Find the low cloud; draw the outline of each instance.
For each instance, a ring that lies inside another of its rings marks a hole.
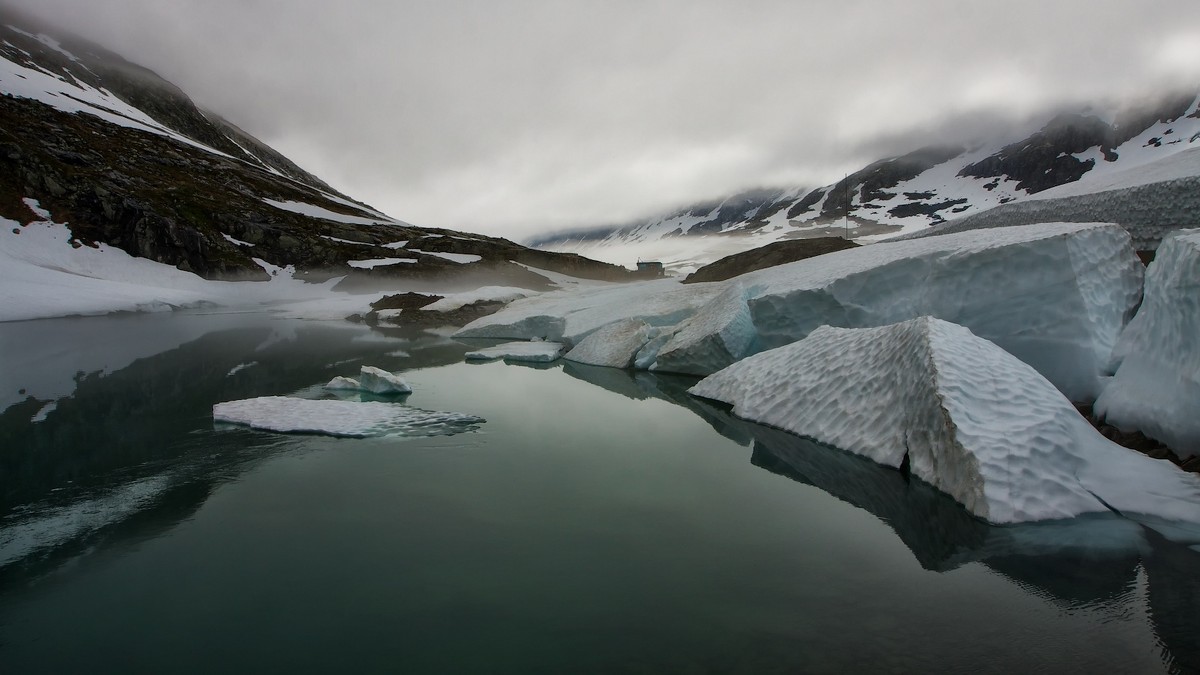
[[[105,0],[16,0],[11,2],[158,71],[196,99],[274,146],[337,187],[407,221],[521,238],[549,229],[620,221],[744,188],[790,183],[821,184],[881,155],[902,152],[939,139],[1024,123],[1041,110],[1083,101],[1119,98],[1200,79],[1200,4],[1193,0],[966,3],[956,0],[907,2],[556,2],[545,0],[407,2],[284,0]]]

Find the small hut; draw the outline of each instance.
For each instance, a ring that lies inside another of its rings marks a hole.
[[[665,270],[662,262],[658,261],[643,261],[639,260],[637,263],[637,275],[649,278],[658,278],[665,277]]]

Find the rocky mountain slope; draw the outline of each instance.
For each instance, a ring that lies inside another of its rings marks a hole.
[[[1031,201],[1064,195],[1079,196],[1123,187],[1140,173],[1158,173],[1153,167],[1172,165],[1172,179],[1200,174],[1200,162],[1186,160],[1186,150],[1200,148],[1200,102],[1195,91],[1170,94],[1115,113],[1084,112],[1059,114],[1047,120],[1038,131],[1026,137],[968,147],[954,144],[922,148],[904,155],[877,161],[833,184],[819,187],[752,191],[691,206],[672,213],[621,226],[597,228],[542,237],[529,243],[554,250],[574,250],[606,259],[605,250],[659,242],[658,251],[676,248],[705,255],[706,248],[680,239],[719,238],[729,247],[745,250],[783,239],[834,236],[871,240],[918,232],[952,221],[992,212],[1007,223],[1007,214],[1022,214]],[[1022,224],[1047,218],[1042,207],[1028,207],[1040,214],[1019,219]],[[1050,220],[1077,220],[1058,212]],[[1111,220],[1091,215],[1090,220]]]
[[[54,223],[68,224],[73,247],[104,244],[211,279],[266,280],[273,269],[293,266],[299,277],[317,281],[344,275],[343,287],[385,286],[393,279],[475,276],[530,287],[549,287],[551,279],[529,267],[585,278],[625,279],[628,271],[573,255],[534,251],[504,239],[412,226],[346,197],[235,125],[197,107],[183,91],[147,69],[81,39],[56,34],[7,9],[0,9],[0,216],[22,227],[34,218],[25,200],[35,200]]]

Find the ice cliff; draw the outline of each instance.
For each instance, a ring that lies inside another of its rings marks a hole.
[[[1165,239],[1146,275],[1145,298],[1140,310],[1122,334],[1115,350],[1114,361],[1119,364],[1116,375],[1097,401],[1096,411],[1114,425],[1126,429],[1136,429],[1165,443],[1183,457],[1200,454],[1200,230],[1185,230]]]
[[[872,327],[929,315],[964,325],[1030,364],[1074,400],[1093,400],[1098,395],[1118,337],[1140,299],[1143,269],[1133,253],[1128,233],[1115,225],[1058,223],[971,231],[907,241],[886,242],[833,253],[747,274],[728,282],[682,285],[670,280],[547,294],[514,302],[502,311],[467,324],[456,336],[525,339],[539,337],[577,345],[594,332],[619,320],[632,319],[660,329],[655,338],[648,331],[633,367],[705,375],[751,354],[802,339],[819,326]]]
[[[1114,510],[1184,541],[1200,541],[1200,478],[1112,443],[1099,434],[1052,384],[1017,358],[965,328],[933,318],[925,317],[882,327],[859,329],[820,327],[803,340],[749,357],[702,380],[689,393],[732,404],[737,416],[795,433],[895,468],[907,467],[911,474],[953,497],[973,514],[997,524],[1068,518],[1087,513]]]

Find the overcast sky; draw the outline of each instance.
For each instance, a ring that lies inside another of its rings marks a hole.
[[[179,85],[202,106],[220,113],[345,192],[409,222],[520,238],[549,229],[617,222],[747,187],[827,183],[863,163],[933,138],[945,127],[970,130],[972,115],[988,111],[988,120],[1018,119],[1065,102],[1134,95],[1181,82],[1200,83],[1200,0],[1005,0],[809,1],[510,0],[9,0],[154,70]]]

